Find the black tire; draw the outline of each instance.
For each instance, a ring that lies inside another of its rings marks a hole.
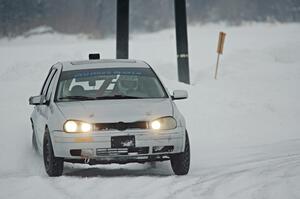
[[[189,138],[187,132],[186,133],[185,149],[184,152],[177,154],[172,155],[171,158],[171,164],[173,172],[177,175],[184,175],[188,174],[190,165],[190,149]]]
[[[64,163],[63,158],[61,158],[55,157],[53,150],[51,139],[48,129],[47,128],[44,135],[43,148],[43,157],[44,161],[45,169],[48,175],[51,177],[61,176],[63,172]]]
[[[39,151],[38,150],[36,138],[34,127],[33,123],[31,120],[32,128],[32,146],[35,152]]]

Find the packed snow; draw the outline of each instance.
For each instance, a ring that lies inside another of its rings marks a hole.
[[[43,81],[51,65],[59,61],[86,59],[89,52],[100,52],[102,58],[115,58],[115,39],[93,40],[83,35],[65,35],[47,32],[43,34],[11,39],[0,39],[0,91],[1,128],[0,151],[0,198],[97,198],[217,198],[245,199],[250,198],[266,198],[275,199],[300,198],[300,94],[299,90],[300,80],[300,24],[250,24],[237,27],[230,27],[220,24],[189,27],[189,43],[191,78],[191,85],[177,83],[175,33],[172,29],[150,34],[130,34],[130,58],[146,60],[159,74],[170,91],[177,89],[186,89],[189,93],[189,99],[175,102],[186,118],[191,144],[191,168],[188,176],[174,176],[169,161],[155,164],[99,165],[93,166],[74,164],[65,164],[64,176],[52,179],[46,175],[41,157],[35,154],[31,146],[31,128],[29,118],[32,108],[28,103],[28,98],[39,93]],[[218,80],[213,79],[216,56],[217,39],[219,30],[227,33],[224,51],[220,61]]]

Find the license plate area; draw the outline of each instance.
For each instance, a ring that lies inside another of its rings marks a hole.
[[[134,148],[135,146],[135,136],[112,136],[111,139],[111,148]]]

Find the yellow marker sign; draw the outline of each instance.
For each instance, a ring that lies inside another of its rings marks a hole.
[[[217,50],[217,53],[222,54],[223,54],[223,51],[225,39],[226,33],[222,32],[219,33],[219,38]]]

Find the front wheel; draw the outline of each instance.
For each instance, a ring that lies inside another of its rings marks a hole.
[[[47,173],[50,177],[61,176],[63,172],[64,163],[63,158],[61,158],[55,157],[53,150],[53,148],[50,136],[48,129],[47,128],[44,136],[43,149],[43,156],[45,168]]]
[[[32,130],[32,146],[35,152],[39,151],[38,150],[36,138],[34,126],[32,121],[31,120]]]
[[[177,175],[185,175],[189,172],[190,162],[190,149],[189,138],[187,132],[186,133],[185,147],[184,152],[177,154],[172,155],[170,159],[171,159],[171,164],[173,172]]]

